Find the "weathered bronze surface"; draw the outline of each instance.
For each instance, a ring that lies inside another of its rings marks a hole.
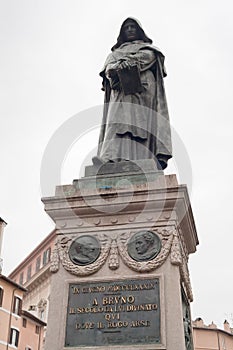
[[[161,249],[161,241],[158,235],[153,232],[149,231],[140,231],[133,235],[128,244],[128,252],[129,254],[134,260],[139,261],[146,261],[151,260],[156,257],[159,253]]]
[[[103,79],[103,89],[105,92],[103,117],[99,140],[99,144],[97,156],[92,158],[94,165],[98,167],[102,164],[110,162],[118,162],[128,160],[155,159],[159,169],[165,169],[168,161],[172,156],[171,132],[163,79],[166,75],[164,64],[165,57],[159,49],[152,45],[152,41],[145,33],[139,22],[133,18],[127,18],[122,24],[116,44],[112,47],[112,51],[108,56],[100,74]]]
[[[76,239],[71,245],[69,251],[69,256],[71,260],[74,264],[81,265],[85,265],[93,263],[98,257],[100,253],[100,244],[98,240],[94,237],[89,235],[85,235]]]
[[[157,171],[163,173],[158,169],[156,169],[156,164],[154,160],[150,159],[149,159],[144,160],[130,161],[112,162],[104,163],[98,168],[94,166],[86,166],[85,169],[85,176],[92,176],[105,175],[121,173],[127,173],[127,177],[130,173],[144,173],[148,171],[152,172],[153,171]]]
[[[158,344],[161,342],[160,327],[160,306],[159,279],[154,278],[152,279],[145,279],[123,280],[112,282],[80,283],[69,285],[69,295],[67,313],[65,346],[70,347],[100,346],[117,345],[151,344],[152,343]]]
[[[125,95],[135,94],[136,93],[140,93],[143,91],[143,87],[141,81],[139,69],[137,65],[136,64],[126,68],[120,69],[117,70],[117,74],[123,91]]]

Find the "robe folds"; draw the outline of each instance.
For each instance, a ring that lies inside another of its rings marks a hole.
[[[100,74],[103,79],[103,88],[105,95],[104,108],[97,155],[105,162],[111,161],[149,159],[161,159],[167,161],[172,155],[171,135],[168,110],[166,99],[163,79],[166,75],[164,64],[164,56],[157,48],[138,39],[137,41],[123,43],[108,56],[103,69]],[[131,65],[137,65],[139,71],[142,87],[142,91],[125,95],[118,79],[117,72],[122,62],[127,61]]]

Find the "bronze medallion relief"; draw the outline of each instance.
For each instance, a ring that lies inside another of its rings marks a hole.
[[[100,254],[101,248],[99,241],[94,237],[89,235],[86,235],[79,237],[73,241],[69,249],[69,256],[72,262],[77,265],[81,265],[81,266],[90,264],[96,261]]]
[[[148,261],[154,259],[159,253],[161,249],[161,241],[158,235],[151,231],[140,231],[133,235],[129,241],[127,247],[129,256],[136,261]]]

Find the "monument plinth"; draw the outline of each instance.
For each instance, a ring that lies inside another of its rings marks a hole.
[[[43,198],[46,211],[56,224],[57,236],[56,248],[53,253],[51,262],[52,280],[47,332],[45,350],[58,349],[112,350],[151,349],[178,350],[193,349],[189,303],[193,300],[188,268],[188,255],[195,252],[198,240],[186,185],[178,185],[175,174],[164,176],[163,172],[151,169],[147,165],[143,171],[126,172],[110,174],[99,173],[74,181],[73,185],[57,186],[55,197]],[[88,173],[93,173],[89,168]]]

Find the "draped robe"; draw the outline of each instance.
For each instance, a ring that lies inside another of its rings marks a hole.
[[[108,56],[103,69],[100,74],[103,78],[103,88],[105,92],[105,100],[103,117],[99,140],[98,155],[104,162],[112,161],[146,159],[153,158],[158,160],[161,159],[167,161],[172,155],[171,136],[169,118],[163,79],[166,75],[164,64],[164,56],[159,50],[150,44],[139,41],[126,42],[116,49]],[[124,60],[131,65],[136,64],[139,69],[142,86],[143,91],[125,95],[117,78],[117,71]]]

